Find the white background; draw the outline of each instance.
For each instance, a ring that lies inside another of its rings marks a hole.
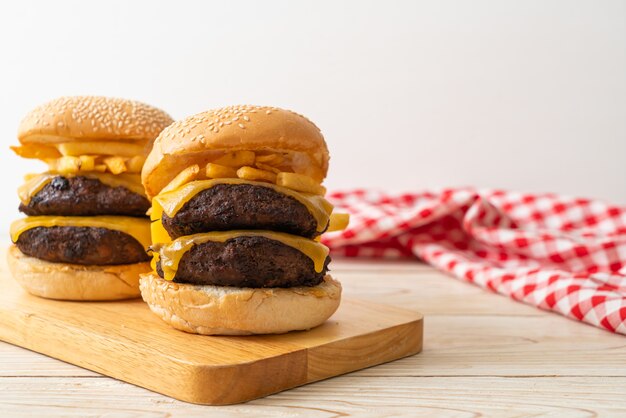
[[[0,112],[2,116],[0,165],[3,175],[0,191],[6,204],[0,205],[0,230],[6,230],[10,220],[18,216],[15,190],[24,172],[43,169],[43,165],[11,156],[6,147],[16,143],[15,132],[21,116],[39,103],[61,95],[92,94],[135,98],[164,108],[177,118],[221,105],[242,103],[267,104],[294,109],[315,121],[324,132],[333,155],[327,185],[332,189],[362,186],[397,190],[416,190],[441,186],[468,185],[499,187],[529,191],[550,191],[601,198],[626,205],[626,3],[622,1],[301,1],[217,2],[110,1],[39,1],[2,2],[0,9]]]

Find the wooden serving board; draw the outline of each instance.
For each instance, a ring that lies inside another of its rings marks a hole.
[[[13,280],[7,270],[3,253],[0,269],[0,339],[5,341],[187,402],[216,405],[239,403],[305,384],[418,353],[422,348],[423,316],[413,311],[346,298],[332,318],[321,326],[309,331],[269,336],[212,337],[189,334],[172,329],[151,312],[141,300],[114,302],[65,302],[42,299],[26,293]]]

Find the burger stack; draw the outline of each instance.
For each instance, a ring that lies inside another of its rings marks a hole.
[[[151,201],[153,273],[142,275],[140,283],[142,296],[156,314],[175,328],[192,333],[232,335],[278,333],[312,328],[322,323],[334,313],[340,303],[341,285],[328,274],[328,249],[318,241],[324,231],[345,228],[348,216],[333,214],[333,207],[324,198],[325,189],[321,184],[327,173],[329,157],[326,143],[319,129],[305,117],[283,109],[253,106],[234,106],[200,113],[170,125],[157,138],[142,171],[142,182]]]
[[[15,279],[30,293],[47,298],[73,300],[112,300],[139,296],[139,274],[150,270],[149,257],[145,251],[150,244],[150,224],[145,215],[150,206],[140,180],[140,171],[154,139],[172,120],[164,111],[135,101],[102,97],[63,97],[44,104],[27,114],[19,126],[18,139],[22,145],[11,148],[21,157],[39,159],[48,164],[48,171],[27,176],[18,192],[21,203],[18,209],[28,216],[11,224],[11,237],[14,245],[8,252],[9,267]]]

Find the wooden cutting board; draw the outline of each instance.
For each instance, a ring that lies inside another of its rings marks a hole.
[[[0,339],[5,341],[187,402],[216,405],[239,403],[305,384],[418,353],[422,348],[423,319],[421,314],[404,309],[352,299],[347,294],[335,315],[323,325],[309,331],[270,336],[212,337],[193,335],[172,329],[153,314],[141,300],[117,302],[65,302],[42,299],[25,293],[8,274],[3,250],[0,254]]]

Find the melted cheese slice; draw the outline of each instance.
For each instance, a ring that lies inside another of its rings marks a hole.
[[[10,231],[11,238],[14,243],[18,240],[21,234],[27,230],[39,227],[86,227],[103,228],[122,232],[135,238],[144,248],[148,248],[151,244],[150,235],[150,222],[146,219],[132,217],[116,216],[101,216],[83,217],[73,216],[69,217],[57,216],[33,216],[16,220],[11,224]]]
[[[139,174],[125,174],[115,175],[108,173],[88,172],[78,174],[81,176],[89,178],[97,179],[102,183],[111,187],[124,187],[132,192],[145,197],[145,192]],[[27,181],[18,188],[18,195],[21,201],[24,205],[28,205],[33,196],[43,189],[54,177],[61,176],[68,178],[76,176],[72,174],[61,174],[53,172],[46,172],[29,177]]]
[[[163,209],[157,201],[153,199],[152,206],[150,211],[151,229],[151,235],[153,243],[163,244],[170,243],[172,240],[167,231],[162,224],[162,219]]]
[[[277,192],[293,198],[305,206],[316,221],[317,225],[317,231],[321,232],[327,227],[333,207],[328,201],[321,196],[303,193],[269,183],[231,178],[193,181],[185,184],[178,189],[158,195],[153,199],[153,203],[156,201],[161,208],[162,212],[172,217],[190,200],[199,193],[212,187],[219,184],[248,184],[272,189]]]
[[[153,267],[155,267],[156,260],[160,259],[162,268],[164,275],[164,279],[171,281],[175,277],[179,263],[184,254],[194,246],[211,241],[216,242],[224,242],[237,237],[246,236],[251,236],[264,237],[282,243],[298,250],[310,258],[314,264],[315,271],[319,273],[323,270],[325,260],[330,250],[324,245],[316,241],[288,234],[269,231],[239,230],[238,231],[210,232],[180,237],[168,244],[160,246],[157,257],[153,261]]]

